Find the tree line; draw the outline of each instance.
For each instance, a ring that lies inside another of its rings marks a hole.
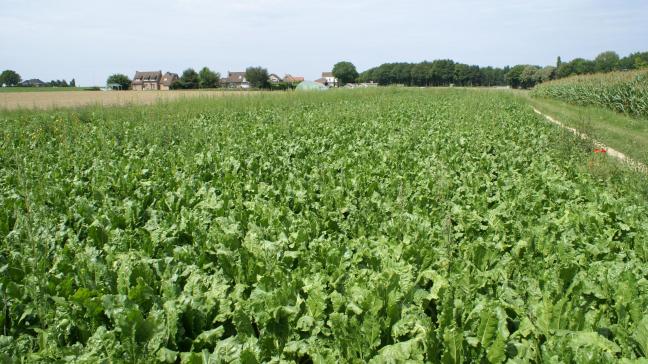
[[[376,82],[381,85],[388,85],[399,84],[409,86],[509,86],[515,88],[530,88],[541,82],[575,75],[636,69],[648,67],[648,52],[637,52],[622,58],[616,53],[612,51],[607,51],[599,54],[594,60],[578,58],[564,64],[559,56],[555,66],[520,65],[502,67],[483,67],[459,63],[449,59],[426,61],[418,63],[386,63],[360,73],[356,80],[360,82]]]
[[[22,77],[14,70],[4,70],[0,75],[0,86],[5,85],[9,87],[19,86],[22,81]],[[76,87],[76,82],[74,78],[68,83],[65,79],[61,80],[53,80],[49,82],[45,82],[39,87]]]
[[[458,63],[448,59],[429,61],[417,63],[386,63],[362,72],[357,79],[360,82],[376,82],[381,85],[400,84],[408,86],[447,86],[451,85],[464,86],[491,86],[506,85],[506,78],[509,68],[482,67]]]

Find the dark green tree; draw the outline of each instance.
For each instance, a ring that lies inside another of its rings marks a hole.
[[[556,67],[552,66],[547,66],[545,67],[537,70],[536,78],[536,82],[544,82],[555,79]]]
[[[451,60],[448,59],[444,60],[436,60],[432,62],[432,77],[434,81],[434,86],[447,86],[455,82],[454,75],[455,77],[455,62]]]
[[[631,57],[633,60],[633,68],[638,69],[644,68],[648,67],[648,52],[642,52],[640,53],[638,52],[633,54],[632,53]]]
[[[594,61],[595,67],[595,72],[609,72],[618,69],[618,65],[620,58],[617,53],[611,51],[607,51],[600,54],[596,57]]]
[[[520,80],[520,87],[526,89],[534,87],[539,81],[539,76],[540,78],[539,71],[542,69],[538,66],[526,65],[522,71],[519,78]]]
[[[338,79],[339,84],[342,86],[348,83],[352,83],[356,81],[359,75],[353,63],[347,61],[343,61],[335,64],[332,71],[334,77]],[[404,67],[396,71],[400,73],[399,75],[406,79],[410,79],[410,72]]]
[[[521,78],[522,73],[526,67],[526,65],[517,65],[513,67],[512,67],[506,75],[506,78],[509,85],[513,88],[520,88],[522,83]]]
[[[107,80],[107,84],[119,84],[123,90],[127,90],[129,89],[131,85],[131,81],[129,77],[123,74],[114,74],[110,76],[109,76]]]
[[[596,71],[596,67],[594,62],[593,61],[581,58],[578,58],[571,61],[572,66],[575,74],[579,75],[584,74],[594,73]]]
[[[454,67],[454,84],[458,86],[470,86],[471,76],[470,66],[466,64],[457,63]]]
[[[181,84],[183,89],[194,89],[198,88],[200,83],[200,79],[198,74],[193,68],[189,68],[184,70],[179,80]]]
[[[200,88],[215,88],[219,86],[220,78],[220,74],[211,70],[207,67],[203,67],[199,73],[199,84]]]
[[[20,83],[22,79],[20,75],[16,72],[12,70],[4,70],[0,75],[0,87],[3,83],[4,84],[8,86],[14,86]]]
[[[411,79],[413,84],[417,86],[429,86],[429,72],[428,72],[431,67],[431,63],[427,62],[422,62],[414,65],[411,69]]]
[[[269,76],[267,69],[259,66],[255,67],[248,67],[246,70],[245,77],[252,87],[257,88],[263,89],[267,89],[270,87]]]
[[[393,83],[404,85],[411,85],[412,81],[411,73],[412,65],[407,63],[397,63],[392,65],[391,72],[391,78]],[[347,83],[354,82],[352,81],[345,82],[339,81],[343,85]]]
[[[69,86],[70,87],[76,87],[76,83],[74,78],[70,81]]]

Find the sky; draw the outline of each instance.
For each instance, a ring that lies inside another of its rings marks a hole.
[[[592,59],[602,51],[613,50],[623,56],[636,51],[648,51],[648,0],[549,0],[535,1],[513,0],[326,0],[127,0],[0,0],[0,70],[13,69],[25,79],[38,78],[44,81],[75,78],[79,86],[103,85],[110,74],[123,73],[132,77],[136,71],[158,70],[180,73],[189,66],[197,70],[206,66],[225,75],[229,71],[244,71],[247,66],[262,66],[282,77],[286,73],[311,79],[319,78],[322,71],[330,71],[337,61],[352,61],[360,71],[388,62],[413,62],[448,58],[462,63],[497,66],[522,64],[553,65],[559,55],[564,62],[577,57]]]

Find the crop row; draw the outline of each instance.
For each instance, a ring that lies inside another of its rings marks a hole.
[[[532,93],[535,96],[552,98],[580,105],[594,105],[610,109],[619,112],[641,117],[648,117],[648,69],[639,71],[617,72],[603,74],[585,75],[571,77],[549,82],[536,86]]]

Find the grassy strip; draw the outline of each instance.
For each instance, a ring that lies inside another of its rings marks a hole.
[[[643,163],[648,163],[648,122],[644,119],[630,117],[603,108],[592,106],[578,106],[555,100],[543,98],[532,98],[526,93],[516,93],[542,112],[559,120],[563,123],[580,131],[598,141],[622,152],[632,158]]]

